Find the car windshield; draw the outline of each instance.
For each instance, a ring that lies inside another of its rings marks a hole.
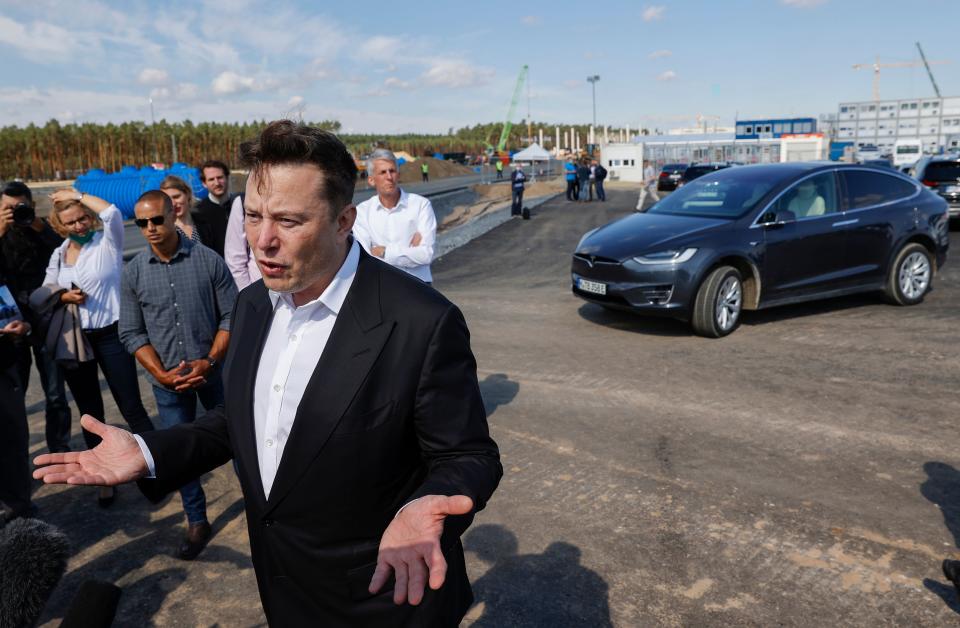
[[[955,181],[960,180],[960,161],[939,161],[929,163],[923,177],[924,179],[938,182]]]
[[[721,170],[704,177],[698,178],[660,201],[650,208],[647,213],[681,216],[691,216],[730,219],[739,218],[751,210],[779,183],[781,178],[772,174],[767,168],[756,170],[752,168],[733,168]]]

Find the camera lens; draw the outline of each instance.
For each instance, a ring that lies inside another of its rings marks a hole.
[[[32,224],[36,216],[33,206],[25,202],[21,202],[16,205],[13,210],[13,219],[15,224],[21,226],[28,226]]]

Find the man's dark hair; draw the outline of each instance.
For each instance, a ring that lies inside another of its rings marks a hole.
[[[29,203],[33,202],[31,189],[24,183],[19,181],[12,181],[3,186],[2,195],[13,197],[25,197]]]
[[[173,205],[170,196],[160,190],[148,190],[140,195],[135,204],[135,206],[145,201],[152,201],[161,203],[165,215],[173,212]]]
[[[225,177],[229,178],[230,174],[230,171],[227,165],[223,161],[212,159],[210,159],[203,162],[200,167],[201,182],[205,182],[206,179],[205,174],[205,169],[210,168],[217,168],[221,170]]]
[[[356,163],[344,144],[333,133],[289,120],[279,120],[269,124],[256,139],[244,142],[240,145],[239,154],[242,165],[249,168],[252,174],[260,174],[265,166],[313,164],[321,170],[324,183],[319,195],[330,205],[332,220],[336,217],[342,208],[352,203],[357,173]]]

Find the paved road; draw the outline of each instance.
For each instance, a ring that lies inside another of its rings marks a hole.
[[[496,495],[464,539],[478,603],[463,624],[475,626],[940,626],[956,624],[960,605],[937,571],[942,557],[960,554],[960,475],[957,448],[960,264],[948,265],[923,305],[896,309],[869,295],[744,315],[743,327],[725,340],[694,338],[683,323],[609,313],[569,294],[569,254],[584,231],[628,212],[636,195],[611,189],[609,204],[569,204],[559,198],[536,210],[532,221],[511,221],[436,262],[435,285],[462,307],[469,324],[492,431],[501,447],[506,475]],[[69,572],[48,607],[43,626],[53,626],[82,579],[95,577],[119,582],[125,589],[120,618],[123,624],[252,626],[262,622],[252,575],[238,487],[228,464],[204,480],[217,537],[196,563],[185,564],[168,556],[182,532],[178,498],[152,509],[129,488],[109,511],[97,510],[92,491],[42,487],[36,498],[47,518],[68,530],[76,549]],[[42,450],[42,413],[35,381],[29,393],[34,449]]]

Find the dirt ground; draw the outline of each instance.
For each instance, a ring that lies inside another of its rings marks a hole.
[[[472,168],[458,163],[436,159],[432,157],[420,157],[416,162],[406,162],[400,166],[400,183],[407,183],[419,182],[422,180],[421,165],[424,161],[428,164],[429,176],[431,180],[455,176],[459,176],[471,174],[474,172]]]
[[[476,202],[455,206],[451,212],[444,216],[438,227],[438,231],[443,231],[452,227],[457,226],[486,213],[502,208],[511,203],[511,192],[508,184],[491,185],[477,184],[470,187],[477,198]],[[540,181],[526,186],[524,196],[525,201],[544,196],[551,195],[563,190],[564,186],[563,182],[558,179],[547,181]]]

